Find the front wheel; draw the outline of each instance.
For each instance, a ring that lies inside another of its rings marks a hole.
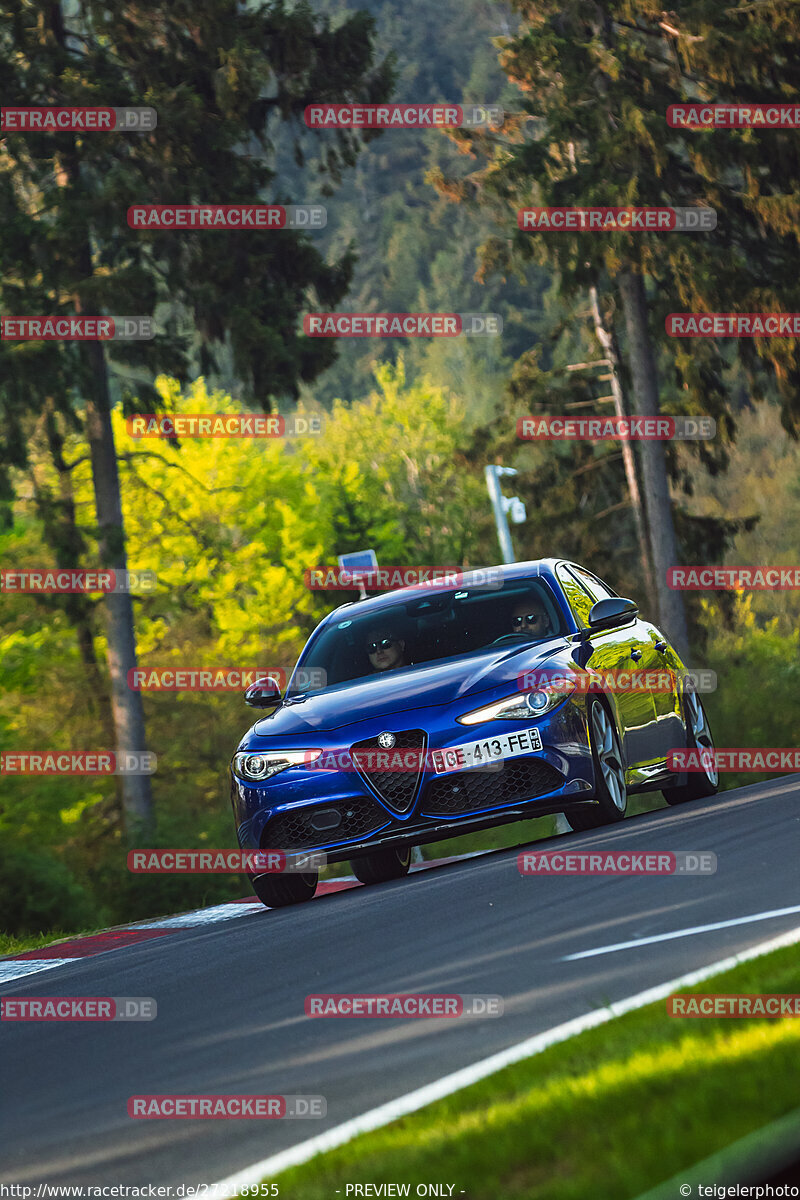
[[[669,805],[675,805],[716,794],[719,783],[719,777],[715,762],[715,753],[713,740],[708,720],[701,701],[694,691],[684,693],[684,708],[686,727],[686,750],[697,750],[704,769],[700,772],[687,772],[687,783],[681,786],[662,789],[662,794]]]
[[[573,831],[577,832],[624,820],[627,805],[627,790],[625,771],[619,739],[613,720],[600,700],[593,699],[589,712],[589,737],[594,768],[596,803],[569,811],[564,814]]]
[[[266,907],[286,907],[312,899],[316,891],[318,880],[318,871],[304,873],[275,875],[267,874],[250,877],[252,888],[259,899]]]
[[[379,851],[351,860],[351,866],[356,877],[362,884],[372,884],[391,880],[403,877],[408,873],[411,860],[411,848],[401,849],[397,848]]]

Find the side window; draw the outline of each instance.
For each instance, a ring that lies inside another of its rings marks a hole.
[[[575,566],[570,568],[571,571],[595,599],[600,600],[608,598],[614,598],[613,593],[594,576],[579,567]]]
[[[588,627],[588,621],[589,613],[595,602],[594,598],[581,586],[576,578],[563,564],[557,568],[557,576],[578,624],[584,628]]]

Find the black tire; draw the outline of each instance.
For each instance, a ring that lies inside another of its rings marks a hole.
[[[351,860],[351,866],[356,877],[362,884],[373,884],[400,878],[408,874],[411,861],[411,847],[402,849],[396,848],[382,850]]]
[[[686,750],[714,751],[714,745],[707,716],[701,701],[695,692],[685,692],[683,699],[683,705],[686,728]],[[662,789],[662,794],[669,805],[676,805],[716,794],[719,786],[718,773],[714,767],[701,772],[687,772],[687,781],[683,785]]]
[[[627,790],[624,765],[619,737],[614,721],[610,713],[599,699],[592,698],[587,712],[590,743],[595,775],[595,803],[566,811],[564,815],[573,831],[579,832],[618,822],[624,819],[627,807]]]
[[[285,907],[311,900],[316,891],[319,876],[317,871],[292,874],[267,874],[250,877],[252,888],[259,899],[267,907]]]

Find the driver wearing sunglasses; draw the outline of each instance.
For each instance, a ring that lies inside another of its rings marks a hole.
[[[547,636],[553,632],[549,616],[541,603],[537,599],[525,602],[520,602],[514,608],[511,619],[511,630],[515,633],[522,633],[536,638]]]
[[[368,636],[365,648],[373,671],[380,672],[408,665],[405,658],[405,641],[385,630],[378,630]]]

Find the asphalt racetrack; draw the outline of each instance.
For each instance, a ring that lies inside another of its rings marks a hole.
[[[1,1027],[0,1182],[127,1185],[212,1183],[345,1120],[556,1025],[800,926],[800,910],[698,932],[698,927],[800,906],[800,778],[790,776],[626,820],[622,825],[537,843],[534,848],[714,851],[718,858],[717,874],[691,877],[520,877],[516,850],[500,851],[427,870],[405,880],[326,895],[295,908],[269,911],[254,905],[243,918],[177,932],[0,985],[1,996],[154,996],[158,1019],[139,1023],[2,1022]],[[500,994],[505,1015],[492,1019],[309,1019],[303,1013],[308,993],[419,992]],[[126,1115],[130,1095],[171,1094],[321,1094],[328,1102],[324,1120],[135,1120]],[[631,945],[642,939],[689,930],[680,936]],[[566,961],[566,956],[609,947],[601,953]]]

